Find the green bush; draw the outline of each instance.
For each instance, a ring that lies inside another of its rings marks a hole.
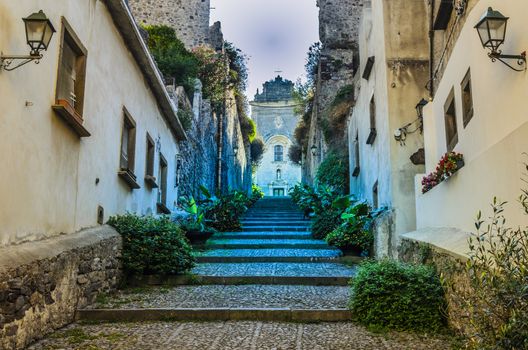
[[[195,262],[191,247],[177,224],[171,222],[169,218],[142,217],[130,214],[119,216],[114,216],[109,219],[108,224],[114,227],[121,235],[123,239],[123,249],[122,258],[123,268],[126,274],[132,275],[149,274],[178,274],[186,271],[193,267]]]
[[[194,55],[186,49],[184,45],[176,36],[174,29],[163,25],[153,25],[144,27],[148,34],[148,38],[147,43],[150,50],[153,55],[157,65],[165,78],[174,78],[176,84],[184,87],[187,94],[192,95],[194,91],[195,80],[198,76],[200,63]]]
[[[252,184],[252,193],[250,201],[252,204],[256,202],[264,197],[264,193],[261,188],[257,185],[256,184]]]
[[[352,295],[349,306],[359,322],[365,325],[379,328],[400,330],[437,331],[446,326],[444,313],[446,305],[443,288],[439,277],[433,267],[422,265],[411,265],[388,260],[384,260],[379,262],[371,261],[361,264],[357,275],[352,282]]]
[[[323,185],[330,186],[340,193],[347,193],[349,181],[348,178],[348,157],[344,155],[340,155],[332,151],[319,166],[316,177],[318,184]]]
[[[317,239],[325,239],[329,233],[335,230],[341,223],[341,213],[337,211],[333,210],[323,211],[321,214],[315,216],[312,225],[312,236]]]
[[[210,226],[222,232],[237,231],[241,229],[240,217],[247,211],[250,200],[245,193],[238,191],[232,191],[229,193],[211,201],[206,205],[205,214],[209,226]]]
[[[486,221],[479,212],[476,222],[477,233],[469,240],[469,259],[460,271],[467,277],[467,283],[460,283],[460,279],[455,275],[446,274],[445,283],[451,312],[461,310],[465,323],[461,327],[467,338],[467,349],[487,349],[507,350],[528,349],[528,226],[508,227],[504,213],[506,202],[500,202],[495,198],[492,204],[493,215]],[[528,191],[524,189],[519,201],[525,214],[528,215]]]
[[[374,241],[374,237],[372,231],[372,216],[368,204],[364,203],[352,203],[349,199],[347,208],[341,216],[343,220],[341,225],[327,235],[326,239],[327,243],[343,250],[360,250],[367,253],[371,248]]]

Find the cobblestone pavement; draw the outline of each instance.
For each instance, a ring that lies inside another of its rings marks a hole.
[[[229,257],[233,256],[240,257],[258,257],[262,256],[267,257],[311,257],[334,258],[341,256],[341,252],[336,249],[217,249],[201,252],[197,256],[210,257]]]
[[[201,263],[191,271],[197,275],[224,276],[317,276],[326,276],[351,277],[355,275],[356,270],[355,266],[348,266],[336,263],[321,263],[317,264],[313,263]]]
[[[304,309],[341,309],[346,308],[350,295],[350,287],[320,286],[307,286],[249,285],[235,286],[212,285],[205,286],[155,287],[151,288],[131,289],[120,292],[110,297],[99,298],[99,302],[88,308],[113,308],[124,309],[147,308],[281,308]]]
[[[199,323],[195,322],[106,324],[74,324],[29,347],[30,350],[49,350],[53,349],[76,350],[148,350],[190,350],[194,349],[207,350],[287,350],[346,350],[350,349],[365,350],[437,350],[450,349],[451,345],[448,339],[440,337],[432,337],[401,333],[373,334],[361,327],[350,323],[330,323],[308,324],[256,322],[231,322],[215,322]]]

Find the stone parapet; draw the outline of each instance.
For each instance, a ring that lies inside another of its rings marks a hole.
[[[119,234],[107,225],[96,228],[84,230],[74,234],[61,236],[41,241],[25,243],[0,249],[0,349],[22,349],[33,341],[73,321],[76,309],[93,302],[99,292],[112,290],[118,285],[121,275],[119,257],[121,253],[121,239]]]

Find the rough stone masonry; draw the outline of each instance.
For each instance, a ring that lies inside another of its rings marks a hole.
[[[83,231],[70,235],[58,237],[42,241],[30,242],[0,249],[0,349],[22,349],[31,342],[73,321],[76,309],[93,302],[99,292],[112,290],[118,285],[120,278],[120,265],[121,239],[118,233],[108,226],[102,226],[97,228]]]

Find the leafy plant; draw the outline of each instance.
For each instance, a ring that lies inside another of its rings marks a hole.
[[[335,152],[328,153],[328,155],[320,165],[317,171],[316,177],[318,184],[329,186],[331,186],[340,193],[346,193],[348,190],[348,158]]]
[[[252,189],[251,202],[254,203],[264,197],[264,193],[261,188],[257,185],[256,184],[252,184]]]
[[[363,202],[355,203],[348,199],[348,204],[346,200],[342,201],[339,205],[347,207],[341,217],[343,221],[341,225],[327,235],[326,240],[329,244],[337,247],[343,250],[359,249],[365,254],[371,249],[374,239],[371,226],[373,219],[369,205]]]
[[[262,160],[266,147],[264,141],[259,137],[254,139],[251,143],[250,148],[250,153],[252,166],[257,167],[260,163]]]
[[[177,38],[173,28],[163,25],[143,26],[148,34],[147,44],[153,55],[159,69],[166,78],[173,78],[176,84],[184,87],[187,94],[192,95],[194,92],[194,80],[198,77],[199,67],[199,62],[195,56],[185,48],[184,44]]]
[[[433,267],[422,265],[411,265],[389,260],[371,261],[363,263],[360,267],[357,275],[351,283],[352,287],[352,295],[349,305],[358,322],[368,326],[380,328],[400,330],[437,331],[445,327],[446,321],[444,314],[445,306],[445,300],[443,288],[438,275]]]
[[[245,193],[237,191],[232,191],[227,194],[218,198],[218,199],[209,203],[205,209],[205,214],[210,226],[222,232],[233,231],[237,231],[241,229],[240,217],[247,211],[250,201],[248,197]]]
[[[190,130],[192,126],[193,113],[190,109],[180,108],[182,109],[178,109],[177,116],[181,123],[184,130],[186,131]]]
[[[157,218],[153,217],[142,217],[132,214],[127,214],[109,218],[108,224],[114,227],[121,235],[123,239],[123,246],[122,259],[124,272],[131,275],[152,274],[177,274],[185,272],[194,266],[195,259],[192,253],[192,249],[179,226],[166,217]]]
[[[317,239],[326,239],[327,235],[339,227],[342,221],[340,212],[333,210],[329,210],[315,216],[312,225],[312,236]]]
[[[470,255],[463,271],[469,280],[467,284],[454,283],[449,276],[445,277],[451,308],[460,309],[468,318],[467,325],[464,330],[467,336],[467,347],[473,349],[506,349],[511,350],[528,348],[528,226],[512,228],[507,226],[504,214],[505,202],[501,202],[494,198],[492,205],[493,215],[487,220],[483,220],[481,212],[477,215],[476,226],[477,232],[469,241]],[[525,189],[519,199],[526,215],[528,215],[528,197]]]

